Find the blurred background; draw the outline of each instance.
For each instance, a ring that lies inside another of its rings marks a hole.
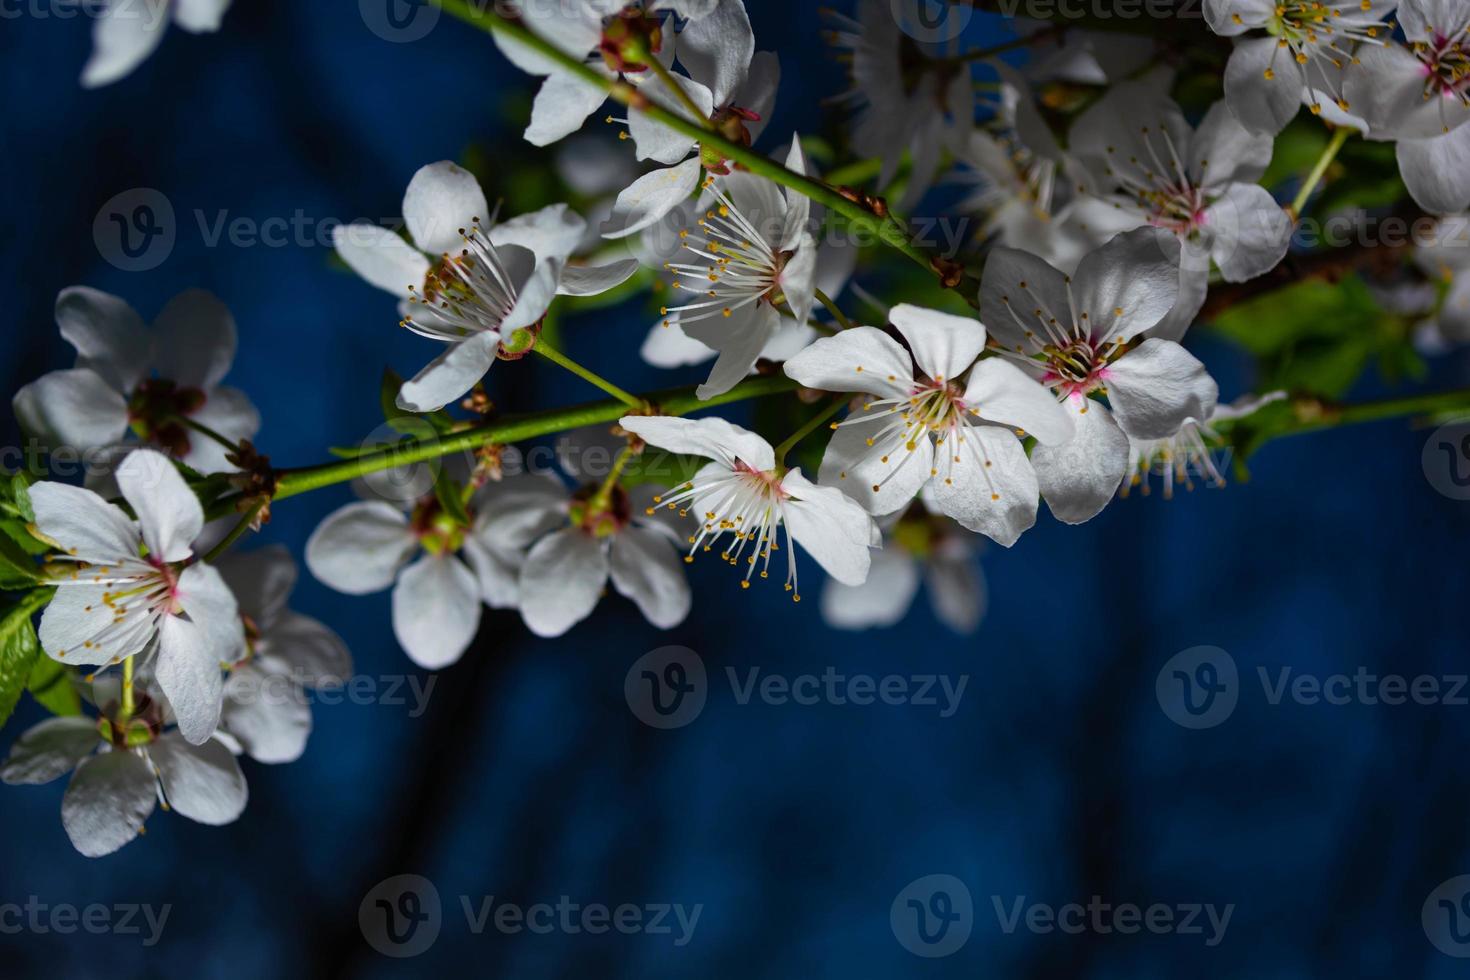
[[[922,599],[900,627],[860,634],[835,632],[775,587],[742,591],[721,563],[693,564],[695,611],[680,628],[660,634],[617,595],[562,640],[534,640],[513,614],[486,612],[475,647],[436,679],[420,712],[408,685],[370,704],[319,704],[306,757],[281,768],[245,762],[251,804],[238,824],[214,830],[159,812],[143,838],[100,862],[74,852],[57,817],[64,783],[0,791],[0,903],[171,905],[160,942],[146,949],[139,936],[0,932],[4,976],[397,977],[448,971],[511,977],[1139,977],[1464,976],[1464,965],[1434,949],[1420,924],[1421,906],[1440,883],[1470,870],[1470,705],[1273,704],[1259,674],[1464,674],[1467,505],[1434,492],[1420,464],[1427,432],[1391,422],[1274,442],[1252,461],[1250,482],[1163,499],[1130,497],[1078,529],[1042,516],[1015,549],[984,552],[991,606],[979,634],[963,639],[942,628]],[[280,465],[316,463],[329,445],[355,444],[382,422],[376,387],[384,365],[412,374],[435,352],[397,325],[392,301],[335,264],[321,222],[394,217],[413,171],[440,158],[469,162],[513,209],[545,192],[555,157],[520,140],[535,82],[509,66],[486,36],[446,17],[421,39],[395,44],[374,32],[374,3],[237,2],[216,36],[173,32],[134,76],[97,92],[78,87],[91,25],[30,2],[9,4],[1,30],[0,289],[7,298],[0,395],[72,360],[51,315],[58,290],[79,283],[122,295],[150,320],[173,294],[198,285],[222,296],[239,322],[240,351],[229,381],[250,393],[265,418],[258,443]],[[748,0],[759,46],[781,54],[782,96],[763,145],[831,130],[846,77],[823,44],[816,5]],[[725,672],[819,676],[830,667],[843,674],[968,677],[957,712],[917,705],[741,704]],[[673,935],[474,932],[463,911],[494,902],[701,907],[686,944]],[[1095,895],[1107,903],[1234,906],[1222,938],[1201,934],[1068,934],[1004,928],[1014,905],[1086,903]],[[428,684],[392,641],[387,597],[346,598],[302,575],[292,606],[335,627],[371,685]],[[635,357],[651,318],[646,296],[560,324],[567,351],[633,391],[700,380],[702,371],[658,372]],[[696,650],[711,678],[704,712],[676,731],[648,728],[628,709],[623,682],[635,659],[669,643]],[[1190,731],[1161,709],[1154,684],[1170,657],[1201,644],[1228,650],[1241,678],[1238,705],[1220,725]],[[411,960],[380,956],[359,926],[359,907],[379,882],[408,873],[431,881],[444,909],[437,942]],[[142,188],[161,192],[175,212],[177,239],[165,262],[145,272],[122,271],[99,252],[93,221],[113,197]],[[964,946],[940,959],[913,955],[889,913],[911,882],[938,873],[962,882],[974,910]],[[535,360],[497,367],[490,394],[515,409],[592,401],[599,393]],[[279,503],[263,539],[301,549],[312,528],[351,494],[342,486]],[[211,239],[220,218],[258,223],[300,215],[307,239],[246,246]],[[1189,340],[1233,399],[1255,383],[1243,356],[1202,330]],[[1436,360],[1425,387],[1465,384],[1463,357]],[[43,713],[28,700],[0,737],[0,751]],[[632,154],[597,118],[586,130],[611,151]],[[892,303],[903,290],[858,278]],[[1370,376],[1352,397],[1386,393]],[[974,38],[1008,36],[977,21]],[[5,412],[4,444],[19,438]]]

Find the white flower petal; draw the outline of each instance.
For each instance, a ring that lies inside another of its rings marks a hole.
[[[674,368],[703,363],[715,356],[715,351],[707,345],[690,337],[685,333],[677,316],[672,316],[657,323],[651,328],[640,349],[640,355],[648,364],[663,368]]]
[[[545,537],[532,548],[522,568],[521,579],[521,613],[526,624],[536,636],[558,637],[587,617],[595,607],[607,582],[610,568],[608,555],[602,543],[578,528],[567,528]]]
[[[710,15],[693,21],[679,34],[679,57],[692,77],[703,81],[712,92],[714,105],[724,106],[744,80],[750,68],[755,49],[755,39],[743,0],[722,0]]]
[[[370,223],[360,222],[333,228],[334,248],[343,261],[369,284],[400,297],[409,296],[409,286],[421,290],[430,267],[430,261],[395,231]]]
[[[493,365],[500,345],[500,334],[488,331],[473,335],[448,347],[443,353],[402,386],[397,397],[398,406],[412,412],[433,412],[459,399],[484,377]]]
[[[565,204],[558,203],[508,220],[494,226],[488,233],[491,243],[496,246],[517,245],[530,251],[538,262],[550,258],[565,259],[578,249],[586,233],[586,222]]]
[[[908,342],[918,366],[937,382],[957,380],[973,363],[986,344],[986,328],[976,319],[948,314],[907,304],[900,304],[890,311],[889,320]]]
[[[186,567],[179,576],[175,598],[183,613],[200,629],[208,656],[219,662],[232,663],[243,656],[245,639],[237,599],[216,568],[199,562]]]
[[[736,310],[731,317],[713,317],[682,325],[688,335],[719,351],[719,355],[705,383],[697,387],[696,394],[702,401],[729,391],[748,376],[766,345],[780,326],[781,316],[771,305],[763,301],[756,301]]]
[[[987,258],[982,278],[980,318],[989,334],[1010,350],[1029,352],[1039,349],[1047,321],[1055,320],[1064,330],[1071,323],[1066,279],[1063,274],[1041,258],[1017,249],[1000,247],[992,250]]]
[[[29,491],[38,529],[74,558],[94,564],[106,564],[138,556],[141,537],[135,523],[120,509],[87,489],[47,481],[34,484]]]
[[[869,443],[892,418],[886,418],[865,422],[860,410],[839,426],[827,445],[819,471],[819,480],[822,485],[838,488],[874,515],[887,515],[908,506],[921,488],[930,481],[934,464],[933,440],[925,433],[913,442],[913,450],[907,449],[903,433],[895,433],[881,443]]]
[[[1189,149],[1186,169],[1191,178],[1208,189],[1218,188],[1236,182],[1252,184],[1259,180],[1269,166],[1273,152],[1273,140],[1269,134],[1252,132],[1242,125],[1224,101],[1213,103],[1199,125]]]
[[[169,22],[166,6],[160,3],[130,2],[110,2],[95,19],[93,30],[93,50],[81,76],[82,87],[95,88],[110,84],[128,75],[152,53],[161,42]]]
[[[1157,228],[1144,227],[1120,234],[1082,259],[1073,278],[1072,288],[1081,323],[1090,325],[1092,338],[1131,338],[1156,325],[1175,304],[1179,292],[1178,277],[1180,246],[1174,235]]]
[[[643,112],[629,111],[628,116],[629,133],[634,141],[637,159],[649,160],[666,165],[678,164],[694,149],[696,142],[694,138],[674,130]],[[638,91],[652,102],[679,117],[694,123],[700,123],[662,78],[656,77],[642,84]],[[706,120],[711,115],[714,105],[709,89],[698,82],[680,75],[672,75],[678,85],[698,108]]]
[[[1415,202],[1432,214],[1445,215],[1463,211],[1470,206],[1470,167],[1465,164],[1470,158],[1470,125],[1463,125],[1446,134],[1428,139],[1399,141],[1396,148],[1401,177]]]
[[[815,296],[818,249],[815,240],[803,230],[798,237],[793,253],[780,273],[778,284],[795,321],[800,324],[806,324],[816,301]]]
[[[96,723],[87,717],[53,717],[43,721],[24,732],[14,743],[0,770],[0,781],[12,785],[49,783],[75,768],[99,747],[100,739]]]
[[[1063,443],[1073,438],[1074,428],[1070,416],[1058,403],[1052,393],[1015,364],[997,357],[980,360],[971,370],[964,398],[967,407],[978,412],[983,419],[1019,428],[1042,443],[1051,444]]]
[[[187,31],[197,33],[217,31],[220,27],[225,13],[231,5],[232,0],[173,0],[173,21]]]
[[[611,581],[619,593],[635,601],[646,620],[660,629],[671,629],[686,618],[692,605],[692,594],[685,574],[684,563],[671,542],[660,533],[630,525],[613,537],[609,555]]]
[[[121,492],[137,516],[143,540],[148,546],[150,559],[172,563],[182,561],[192,555],[192,545],[202,529],[204,516],[200,503],[172,462],[162,454],[151,449],[138,449],[128,454],[116,468],[115,477]]]
[[[908,555],[895,547],[872,552],[868,579],[860,585],[850,587],[830,578],[824,585],[820,601],[823,620],[832,628],[846,630],[862,630],[895,625],[907,615],[919,587],[920,580],[917,563]]]
[[[159,649],[154,668],[155,676],[177,719],[180,733],[191,743],[201,744],[214,734],[219,722],[224,685],[221,659],[210,636],[201,625],[179,616],[164,616],[159,628]]]
[[[785,363],[783,372],[806,387],[838,393],[862,392],[882,397],[903,397],[909,393],[914,380],[912,361],[907,351],[883,331],[873,327],[859,326],[818,340]]]
[[[938,619],[953,631],[962,635],[972,634],[977,630],[986,610],[988,597],[984,575],[973,558],[935,555],[925,565],[925,582],[931,604]]]
[[[55,314],[62,337],[77,350],[79,362],[95,371],[119,392],[129,392],[147,375],[153,356],[153,339],[139,316],[127,302],[118,297],[88,287],[74,286],[61,291],[56,301]]]
[[[434,255],[457,251],[464,241],[460,230],[490,219],[490,210],[483,192],[474,176],[451,161],[441,161],[423,167],[415,173],[405,194],[403,205],[404,218],[415,245],[424,252]]]
[[[543,80],[534,99],[530,121],[522,136],[525,140],[535,146],[547,146],[579,130],[587,120],[608,98],[607,88],[591,84],[578,75],[555,70]],[[603,66],[593,65],[595,69],[611,78],[611,73]]]
[[[297,761],[303,754],[313,726],[311,708],[301,687],[285,678],[269,674],[252,664],[233,670],[226,684],[220,729],[236,739],[247,754],[262,764],[283,764]]]
[[[569,266],[563,269],[557,292],[562,295],[589,296],[601,294],[623,283],[638,271],[639,265],[637,259],[627,259],[596,266]]]
[[[1276,135],[1295,117],[1302,102],[1304,84],[1301,70],[1289,54],[1277,57],[1277,39],[1268,37],[1238,41],[1227,64],[1224,77],[1224,89],[1229,107],[1247,130]]]
[[[352,673],[352,659],[344,641],[331,629],[313,618],[288,610],[280,615],[272,626],[264,633],[261,641],[272,657],[290,665],[293,677],[309,688],[323,688],[344,685]]]
[[[14,408],[17,417],[29,433],[45,441],[51,449],[67,448],[82,452],[116,443],[128,430],[127,400],[100,375],[87,367],[50,372],[25,387],[15,395]]]
[[[398,641],[413,662],[426,669],[437,670],[457,662],[474,639],[480,620],[480,588],[475,576],[461,560],[449,555],[426,555],[402,572],[392,595],[393,627]]]
[[[694,420],[682,418],[638,416],[625,416],[618,421],[620,426],[650,444],[677,454],[698,456],[718,461],[731,469],[738,458],[758,471],[769,471],[775,466],[774,450],[765,439],[754,433],[716,417]]]
[[[1077,432],[1072,440],[1059,446],[1037,445],[1030,458],[1042,493],[1054,517],[1067,524],[1081,524],[1100,513],[1114,495],[1127,469],[1129,454],[1128,439],[1103,405],[1082,396],[1072,396],[1065,404],[1073,416]]]
[[[206,825],[219,826],[231,823],[241,815],[249,798],[244,776],[235,758],[223,744],[215,739],[195,746],[170,733],[148,746],[148,755],[158,772],[165,796],[172,809],[187,818]]]
[[[871,562],[870,548],[878,534],[876,525],[859,504],[836,488],[817,486],[806,479],[799,469],[792,469],[783,478],[781,488],[789,496],[782,510],[789,537],[798,544],[833,578],[846,585],[860,585],[866,580]]]
[[[156,348],[155,365],[159,375],[180,385],[208,391],[218,385],[230,369],[237,350],[237,328],[232,314],[218,298],[205,290],[193,289],[175,296],[164,308],[154,322]]]
[[[417,539],[402,512],[382,501],[364,501],[347,505],[330,514],[316,529],[307,542],[305,553],[306,564],[316,578],[335,590],[353,595],[364,595],[383,590],[392,584],[399,570],[418,548]]]
[[[1212,233],[1211,255],[1227,282],[1243,282],[1270,271],[1283,259],[1290,244],[1294,224],[1287,213],[1265,189],[1253,183],[1232,183],[1207,209],[1203,218]]]
[[[1149,339],[1111,364],[1106,373],[1109,404],[1117,423],[1125,433],[1137,439],[1159,439],[1173,436],[1187,419],[1207,420],[1213,412],[1218,398],[1218,386],[1198,360],[1177,343],[1160,339]]]
[[[937,448],[935,466],[940,474],[929,483],[929,496],[942,512],[970,530],[983,534],[1007,548],[1034,524],[1039,504],[1039,490],[1036,475],[1018,438],[1008,429],[983,425],[966,427],[958,438],[960,442],[956,445],[952,436]]]
[[[654,224],[692,195],[698,184],[702,166],[697,156],[673,167],[655,170],[639,178],[618,195],[612,214],[603,230],[603,238],[619,238],[633,234]]]
[[[152,640],[154,632],[151,618],[141,609],[131,612],[121,622],[116,621],[113,608],[102,600],[110,586],[63,584],[57,591],[44,611],[38,632],[39,641],[44,651],[57,662],[70,666],[104,666],[119,658],[142,652]]]
[[[77,769],[68,786],[62,802],[62,823],[71,841],[79,852],[88,857],[100,857],[115,852],[135,838],[154,809],[157,801],[156,780],[148,764],[133,751],[110,751],[87,759]]]

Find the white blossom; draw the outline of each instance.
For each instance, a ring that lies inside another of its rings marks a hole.
[[[202,743],[214,733],[220,716],[224,666],[239,658],[244,640],[236,599],[216,570],[198,560],[191,546],[204,524],[198,500],[168,459],[151,450],[135,450],[125,458],[115,474],[119,488],[138,520],[89,490],[52,482],[39,482],[29,490],[39,532],[59,547],[52,574],[58,588],[40,620],[39,639],[46,654],[64,665],[106,667],[136,655],[147,655],[158,683],[177,716],[181,733],[192,743]]]
[[[870,564],[870,548],[881,545],[881,532],[863,508],[836,488],[817,486],[804,477],[799,468],[786,469],[778,464],[772,445],[756,434],[718,418],[698,419],[624,416],[618,424],[651,445],[677,453],[710,459],[692,479],[654,500],[654,504],[695,516],[699,528],[688,538],[690,563],[697,553],[719,550],[720,559],[736,567],[746,566],[741,585],[748,587],[753,577],[767,578],[772,551],[780,550],[779,531],[786,530],[787,569],[784,588],[799,602],[795,545],[799,544],[830,576],[848,585],[865,582]]]
[[[1176,342],[1155,337],[1136,342],[1171,310],[1178,296],[1178,269],[1170,254],[1178,248],[1172,236],[1151,227],[1120,234],[1084,258],[1073,276],[1067,276],[1033,255],[1013,249],[996,249],[987,260],[981,290],[981,319],[1012,360],[1053,390],[1075,421],[1075,438],[1061,445],[1038,444],[1031,456],[1042,494],[1055,517],[1069,524],[1091,519],[1109,503],[1128,468],[1128,438],[1157,439],[1174,435],[1188,418],[1208,418],[1219,392],[1203,365]],[[1106,395],[1107,407],[1095,397]]]
[[[1034,523],[1038,504],[1037,479],[1015,430],[1021,430],[1047,445],[1065,444],[1073,437],[1073,422],[1045,388],[1020,368],[1002,358],[977,359],[986,346],[987,330],[978,321],[902,304],[891,311],[889,319],[908,345],[908,350],[876,327],[857,327],[820,340],[785,364],[786,374],[808,387],[839,392],[863,392],[867,396],[836,430],[826,450],[819,477],[823,485],[838,486],[877,516],[904,509],[925,489],[938,511],[1008,547]]]
[[[538,325],[556,295],[596,295],[622,283],[638,269],[632,258],[598,266],[570,265],[567,260],[585,235],[585,222],[561,203],[493,226],[484,194],[474,176],[451,162],[443,161],[421,168],[412,179],[403,202],[403,214],[413,245],[388,228],[362,222],[334,228],[334,245],[343,260],[372,285],[400,297],[401,325],[420,335],[447,345],[445,352],[401,387],[398,406],[411,411],[435,411],[463,396],[491,369],[505,339],[517,329]]]
[[[64,446],[83,452],[121,444],[129,436],[163,449],[199,472],[235,471],[222,444],[185,424],[192,421],[234,442],[254,437],[260,426],[259,414],[244,392],[220,384],[234,360],[237,344],[236,324],[228,310],[212,293],[191,289],[168,302],[150,329],[123,299],[85,286],[63,289],[56,301],[56,317],[62,337],[78,352],[74,368],[49,373],[21,389],[13,398],[13,408],[23,428],[55,447]]]

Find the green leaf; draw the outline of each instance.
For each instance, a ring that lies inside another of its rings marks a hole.
[[[36,659],[40,654],[40,646],[32,620],[34,613],[50,599],[55,589],[37,589],[6,609],[0,617],[0,725],[4,724],[13,712],[21,693],[26,687]]]
[[[81,700],[78,690],[72,682],[73,673],[50,656],[36,656],[27,684],[27,690],[34,699],[53,714],[72,716],[81,714]]]
[[[30,588],[39,580],[40,569],[30,555],[8,537],[0,536],[0,590],[13,591]]]
[[[34,556],[43,554],[50,550],[50,546],[33,536],[24,522],[18,519],[6,518],[0,518],[0,532],[28,554]]]

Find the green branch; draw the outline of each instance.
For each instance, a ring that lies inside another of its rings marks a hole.
[[[610,424],[629,412],[629,405],[614,399],[567,408],[556,409],[479,424],[439,437],[409,441],[349,459],[302,468],[277,471],[275,499],[283,499],[369,474],[494,444],[506,444],[592,425]],[[701,401],[690,387],[650,395],[647,401],[666,415],[679,415],[747,399],[793,391],[799,385],[782,375],[749,379],[724,394]],[[220,503],[220,507],[233,506],[234,497]]]
[[[968,276],[961,276],[955,266],[915,245],[900,221],[890,213],[883,217],[821,181],[795,172],[744,145],[726,138],[698,123],[654,103],[627,82],[606,77],[517,22],[506,18],[492,8],[482,9],[472,0],[433,0],[449,14],[477,28],[502,35],[529,48],[558,65],[566,73],[594,87],[605,89],[614,100],[696,141],[750,171],[796,191],[845,218],[850,225],[935,273],[945,285],[960,289],[969,298],[978,292],[978,282]]]

